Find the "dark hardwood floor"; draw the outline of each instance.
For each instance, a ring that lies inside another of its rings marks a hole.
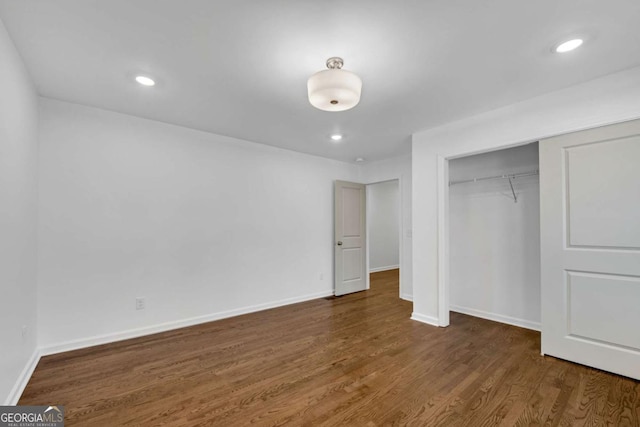
[[[19,404],[64,404],[67,425],[107,426],[136,425],[238,426],[243,425],[333,425],[366,426],[395,425],[436,426],[539,426],[640,426],[640,382],[538,354],[541,342],[539,333],[459,314],[451,313],[452,327],[436,328],[410,320],[412,304],[398,299],[398,270],[372,274],[372,290],[361,293],[307,302],[131,340],[45,357],[41,360]]]

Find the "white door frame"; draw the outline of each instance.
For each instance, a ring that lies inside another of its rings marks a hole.
[[[366,272],[367,270],[366,283],[367,289],[370,289],[370,250],[369,246],[370,238],[370,231],[369,226],[370,222],[369,199],[369,186],[382,183],[394,181],[398,181],[398,201],[399,225],[398,229],[399,257],[399,297],[403,300],[403,292],[404,288],[403,283],[403,248],[404,244],[403,221],[402,196],[403,192],[403,185],[402,176],[397,177],[365,184],[367,193],[366,214]]]
[[[633,117],[620,120],[613,120],[603,123],[595,123],[588,126],[577,127],[560,132],[545,135],[513,143],[501,143],[484,147],[476,150],[461,149],[452,144],[437,154],[437,208],[438,212],[437,231],[437,263],[438,273],[437,278],[438,300],[437,304],[438,310],[437,326],[446,327],[450,324],[449,308],[450,280],[450,253],[449,230],[449,161],[457,158],[486,153],[524,145],[545,139],[553,137],[628,121],[638,119]]]
[[[437,156],[438,216],[438,222],[437,226],[438,234],[437,252],[438,256],[438,326],[443,327],[449,326],[450,322],[450,317],[449,313],[450,307],[449,297],[450,295],[450,238],[449,215],[449,161],[454,159],[506,149],[529,144],[538,141],[537,139],[527,141],[507,144],[500,146],[491,147],[483,150],[468,151],[464,150],[460,151],[455,149],[455,147],[448,152]]]

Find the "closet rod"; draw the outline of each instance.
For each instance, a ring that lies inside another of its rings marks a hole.
[[[478,178],[468,179],[469,180],[451,181],[449,182],[449,186],[466,183],[483,181],[501,179],[512,179],[529,176],[534,176],[539,174],[539,170],[535,170],[533,171],[516,174],[510,174]]]

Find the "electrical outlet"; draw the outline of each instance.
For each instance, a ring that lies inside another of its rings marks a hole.
[[[324,280],[324,276],[322,272],[320,273],[319,274],[319,278],[321,281]]]
[[[145,308],[145,299],[142,297],[137,297],[135,300],[135,304],[136,310],[144,310]]]
[[[22,338],[25,339],[27,338],[28,332],[28,327],[27,325],[23,325],[22,328]]]

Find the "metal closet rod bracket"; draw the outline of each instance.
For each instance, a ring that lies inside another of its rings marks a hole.
[[[517,203],[517,196],[514,190],[513,184],[512,182],[512,178],[510,177],[507,179],[509,180],[509,184],[511,189],[514,201],[514,203]]]

